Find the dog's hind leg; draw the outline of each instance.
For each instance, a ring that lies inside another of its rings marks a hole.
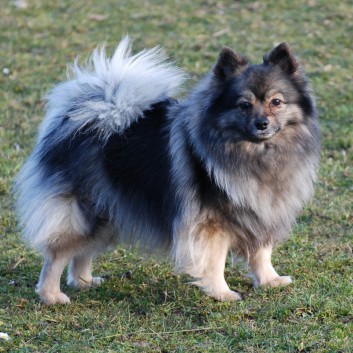
[[[89,253],[87,254],[78,254],[74,256],[70,263],[68,271],[68,275],[67,284],[76,288],[81,289],[87,288],[93,286],[99,286],[104,280],[100,277],[92,277],[92,263],[93,255]]]
[[[69,266],[68,273],[67,284],[76,288],[81,289],[87,288],[93,286],[98,286],[103,283],[103,278],[99,277],[92,277],[92,261],[96,255],[104,251],[107,247],[113,243],[115,238],[112,229],[107,225],[99,228],[90,238],[87,242],[75,255],[72,259]]]
[[[38,247],[44,254],[44,263],[36,290],[45,304],[62,304],[70,302],[69,298],[60,290],[60,279],[64,269],[71,259],[77,254],[80,249],[84,248],[89,240],[89,230],[87,226],[87,221],[82,213],[77,201],[73,196],[59,196],[55,197],[49,197],[41,203],[41,207],[36,210],[33,214],[30,225],[32,230],[32,237],[29,238],[30,242]]]
[[[266,287],[272,287],[285,286],[293,282],[289,276],[279,276],[273,267],[271,260],[272,250],[273,249],[272,245],[268,245],[259,248],[257,252],[253,255],[249,262],[250,267],[255,281],[255,286]]]
[[[61,251],[50,250],[48,249],[45,253],[44,258],[44,262],[42,270],[40,276],[36,291],[39,295],[44,303],[49,305],[54,304],[63,304],[71,302],[68,296],[61,292],[60,287],[60,279],[63,271],[65,267],[69,262],[73,254]]]

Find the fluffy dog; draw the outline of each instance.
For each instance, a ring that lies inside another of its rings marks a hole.
[[[124,38],[111,59],[106,58],[104,49],[96,49],[88,66],[73,65],[71,78],[55,87],[47,96],[47,112],[39,132],[37,144],[19,174],[15,185],[18,213],[25,240],[44,255],[44,262],[36,292],[46,304],[66,303],[71,300],[60,290],[60,278],[65,267],[69,263],[68,284],[80,288],[100,284],[102,279],[91,275],[92,258],[114,244],[137,245],[141,248],[166,250],[174,264],[176,271],[189,274],[205,293],[219,300],[241,300],[240,294],[229,289],[224,277],[224,267],[229,250],[249,264],[256,286],[281,286],[291,283],[290,277],[278,275],[271,263],[272,248],[288,235],[296,216],[311,196],[319,159],[319,130],[315,104],[307,79],[286,43],[280,44],[265,55],[262,64],[254,65],[228,47],[222,48],[217,63],[184,100],[174,100],[185,77],[184,73],[167,60],[158,48],[132,55],[130,38]]]

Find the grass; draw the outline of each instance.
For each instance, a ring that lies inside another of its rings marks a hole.
[[[353,205],[353,162],[352,49],[351,42],[353,11],[349,1],[317,0],[288,2],[280,1],[157,1],[122,0],[51,1],[27,0],[28,8],[18,8],[9,1],[3,2],[0,17],[1,68],[0,79],[0,205],[0,332],[9,333],[10,341],[0,339],[0,352],[320,352],[353,352]],[[322,132],[322,161],[314,200],[301,215],[290,239],[275,251],[274,261],[279,273],[294,275],[295,284],[283,289],[255,290],[241,268],[228,266],[226,275],[230,285],[244,295],[245,300],[239,303],[219,303],[201,294],[198,289],[188,285],[186,277],[174,276],[169,264],[150,259],[143,259],[137,254],[120,249],[101,257],[94,270],[108,278],[102,287],[81,292],[62,287],[72,298],[72,305],[47,307],[40,304],[33,290],[41,267],[41,258],[20,243],[10,192],[12,180],[34,144],[37,127],[43,116],[43,94],[55,84],[65,78],[66,63],[74,60],[77,55],[84,57],[97,45],[104,41],[111,50],[126,32],[134,36],[136,50],[161,44],[171,56],[190,73],[191,84],[208,71],[216,59],[220,47],[227,44],[256,61],[276,43],[287,40],[301,59],[312,82],[320,112]],[[132,276],[122,276],[132,270]]]

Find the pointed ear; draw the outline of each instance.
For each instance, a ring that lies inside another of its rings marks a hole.
[[[299,69],[299,65],[296,59],[292,53],[287,43],[281,43],[264,56],[263,61],[264,59],[264,64],[271,65],[278,65],[281,69],[289,74],[295,73]]]
[[[216,77],[222,80],[225,80],[235,75],[239,70],[243,68],[248,64],[248,60],[244,57],[234,52],[231,48],[227,47],[222,47],[218,60],[213,70]]]

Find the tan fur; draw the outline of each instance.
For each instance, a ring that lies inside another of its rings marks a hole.
[[[190,275],[195,279],[192,283],[200,287],[204,292],[218,300],[230,300],[234,301],[241,300],[240,294],[230,290],[224,278],[224,271],[226,259],[230,245],[230,240],[229,235],[225,230],[225,226],[211,218],[204,217],[202,222],[200,222],[192,232],[192,235],[185,233],[177,239],[174,252],[176,258],[179,262],[178,272],[186,273]]]
[[[99,277],[93,277],[91,271],[91,263],[95,255],[103,251],[114,242],[113,233],[109,227],[100,228],[97,232],[95,237],[78,234],[73,232],[76,224],[74,214],[70,217],[72,232],[60,232],[60,229],[56,231],[52,241],[48,245],[44,251],[44,262],[37,287],[37,292],[40,296],[43,302],[48,305],[57,303],[62,304],[70,302],[70,299],[60,290],[60,278],[65,267],[70,263],[68,273],[68,285],[81,289],[99,285],[104,281]],[[68,224],[65,225],[66,229],[68,229]]]
[[[287,276],[279,276],[273,267],[271,262],[272,248],[273,248],[271,244],[268,244],[258,249],[258,251],[249,259],[249,263],[253,276],[255,280],[255,286],[266,287],[274,287],[287,285],[292,282],[291,278]]]

